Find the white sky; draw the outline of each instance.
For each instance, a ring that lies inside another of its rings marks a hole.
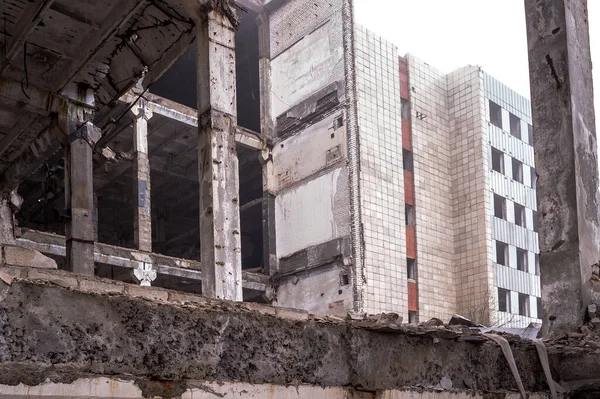
[[[400,56],[409,52],[436,68],[447,73],[457,68],[471,64],[482,66],[485,71],[525,97],[530,99],[526,34],[524,8],[524,0],[354,0],[356,22],[373,31],[398,46]],[[592,54],[594,65],[600,65],[600,0],[588,0]],[[596,114],[600,116],[600,66],[595,68],[596,106]]]

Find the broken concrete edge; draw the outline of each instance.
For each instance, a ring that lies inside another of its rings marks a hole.
[[[366,393],[385,398],[413,398],[415,394],[419,394],[421,398],[434,398],[441,394],[445,398],[457,397],[457,399],[468,398],[472,399],[487,398],[488,393],[482,395],[479,391],[445,389],[441,388],[407,387],[403,389],[393,390],[364,391],[346,387],[323,387],[304,384],[287,385],[265,384],[254,384],[239,382],[226,383],[213,381],[188,380],[167,384],[156,381],[137,379],[130,376],[112,376],[108,377],[82,376],[68,384],[70,394],[82,398],[94,397],[145,398],[179,398],[184,399],[237,396],[243,397],[268,398],[276,397],[287,398],[313,397],[335,399],[364,398]],[[5,394],[11,397],[30,397],[37,396],[37,392],[43,390],[45,395],[62,394],[64,387],[63,383],[56,383],[48,379],[37,386],[30,386],[22,383],[14,386],[0,384],[0,394]],[[509,391],[493,393],[495,399],[514,398],[516,393]],[[530,399],[548,398],[546,393],[528,395]]]
[[[39,251],[22,247],[17,245],[7,244],[1,244],[0,247],[1,256],[0,261],[0,265],[32,267],[44,269],[57,269],[57,265],[56,261],[44,255]]]
[[[435,324],[423,323],[418,325],[410,324],[401,324],[403,319],[396,314],[379,314],[375,315],[363,314],[356,315],[350,314],[345,318],[332,315],[315,315],[304,310],[272,306],[264,304],[249,302],[238,302],[212,299],[199,295],[157,287],[149,287],[136,285],[94,276],[85,276],[62,270],[42,269],[10,265],[0,265],[0,279],[9,285],[16,281],[21,281],[36,284],[47,284],[87,294],[100,295],[122,295],[154,302],[179,306],[194,307],[200,309],[217,309],[231,311],[247,311],[295,322],[315,321],[321,323],[332,323],[370,330],[418,336],[432,334],[439,338],[463,341],[486,342],[479,329],[462,326],[453,326],[449,324]],[[522,339],[516,335],[505,334],[512,344]]]

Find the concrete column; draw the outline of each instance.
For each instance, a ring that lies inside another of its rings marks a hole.
[[[597,271],[600,258],[599,199],[599,181],[592,84],[592,70],[586,0],[525,0],[528,39],[536,169],[538,175],[537,192],[540,244],[541,253],[540,258],[543,308],[543,333],[547,335],[576,330],[583,323],[586,305],[597,298],[593,273]]]
[[[279,270],[279,265],[277,253],[276,240],[275,202],[276,196],[273,187],[275,178],[273,170],[273,160],[271,150],[262,150],[261,159],[263,170],[262,176],[263,182],[262,224],[263,238],[263,268],[266,275],[275,275]]]
[[[93,216],[94,212],[92,162],[93,149],[95,144],[101,136],[99,129],[95,129],[92,123],[93,117],[93,95],[89,90],[79,88],[71,100],[63,100],[60,105],[58,116],[58,129],[54,130],[65,146],[65,208],[70,217],[65,229],[67,269],[72,272],[90,275],[94,275],[94,225]]]
[[[15,244],[15,229],[14,231],[15,223],[14,214],[19,210],[23,200],[15,191],[8,193],[0,193],[0,244]]]
[[[150,164],[148,154],[148,121],[153,115],[151,110],[147,107],[145,99],[141,99],[130,109],[134,117],[133,132],[133,136],[134,162],[133,166],[134,182],[134,192],[136,200],[136,204],[134,214],[134,240],[137,249],[148,252],[152,252],[152,236],[150,184]]]
[[[239,204],[239,177],[235,135],[237,125],[235,55],[235,28],[237,24],[237,11],[232,2],[223,2],[221,6],[227,9],[200,10],[197,22],[197,59],[199,127],[198,136],[200,195],[200,227],[202,278],[202,290],[206,297],[242,301],[241,244]]]
[[[271,72],[270,27],[268,14],[264,13],[259,15],[256,20],[258,27],[259,61],[260,98],[261,135],[268,139],[273,139],[274,131],[272,114],[271,93]]]

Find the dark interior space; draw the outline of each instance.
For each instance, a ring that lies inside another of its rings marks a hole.
[[[257,16],[256,12],[248,11],[244,14],[236,35],[236,60],[238,124],[256,132],[260,132],[260,101],[258,28],[255,21]],[[197,108],[196,73],[196,47],[194,43],[182,57],[150,88],[150,92],[195,109]]]

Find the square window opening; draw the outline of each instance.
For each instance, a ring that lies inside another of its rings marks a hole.
[[[527,270],[527,266],[528,254],[526,250],[521,249],[517,249],[517,269],[520,271],[526,272]]]
[[[416,264],[415,259],[407,258],[407,278],[410,280],[416,280]]]
[[[405,204],[405,224],[408,226],[414,226],[415,224],[416,217],[415,216],[415,207],[411,205]]]
[[[404,170],[412,172],[414,167],[413,164],[413,154],[412,152],[405,149],[404,148],[402,152],[403,156],[403,168]]]
[[[510,134],[519,139],[521,139],[521,121],[518,117],[511,113],[510,114]]]
[[[510,312],[510,291],[502,288],[498,288],[498,311],[503,312]]]
[[[499,105],[495,103],[490,100],[489,102],[490,114],[490,122],[494,125],[500,128],[502,128],[502,109]]]
[[[494,194],[494,216],[500,219],[506,219],[506,199],[500,195]]]
[[[522,162],[518,160],[513,158],[512,161],[512,174],[513,180],[514,180],[520,183],[523,183],[523,166]]]
[[[528,295],[519,293],[519,298],[518,296],[519,302],[519,315],[527,317],[530,317],[530,308],[529,297]]]
[[[492,169],[497,172],[500,173],[504,173],[504,153],[494,148],[492,148]]]
[[[508,266],[509,266],[508,261],[508,245],[504,243],[497,241],[496,242],[496,263],[501,265]]]
[[[519,204],[515,203],[514,206],[514,210],[515,224],[521,227],[526,227],[526,212],[525,207]]]

